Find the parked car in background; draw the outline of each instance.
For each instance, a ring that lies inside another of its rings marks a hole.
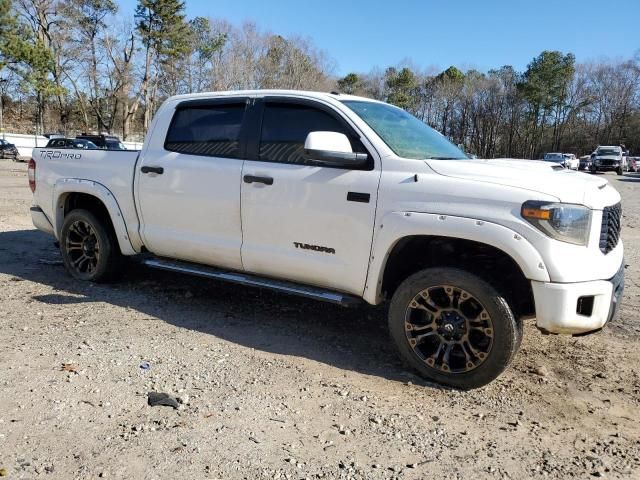
[[[566,160],[563,153],[548,153],[544,155],[544,161],[551,162],[559,165],[563,167],[566,167],[565,162],[566,164]]]
[[[574,170],[578,170],[579,168],[579,161],[575,154],[568,154],[566,153],[562,155],[565,159],[565,167]]]
[[[638,172],[638,168],[640,168],[640,157],[627,157],[628,169],[628,171],[635,172],[633,173]]]
[[[6,141],[7,140],[0,139],[0,158],[9,158],[13,160],[13,161],[17,161],[19,153],[15,145]]]
[[[591,167],[591,157],[590,155],[587,155],[580,157],[578,170],[583,171],[589,171]]]
[[[614,171],[619,175],[623,175],[624,171],[628,171],[627,157],[625,155],[629,152],[625,152],[621,146],[600,146],[592,153],[591,157],[592,163],[590,171],[593,173],[598,172]]]
[[[119,138],[117,136],[105,135],[102,134],[98,135],[83,134],[79,135],[75,138],[91,141],[99,148],[110,150],[126,150],[126,148]]]
[[[45,148],[86,149],[99,149],[93,142],[86,140],[81,139],[59,138],[50,139]]]

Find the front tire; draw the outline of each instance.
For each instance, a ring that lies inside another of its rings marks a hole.
[[[620,167],[616,170],[617,174],[617,175],[622,176],[624,173],[623,169],[624,168]]]
[[[506,301],[490,284],[474,275],[459,269],[451,268],[429,268],[410,276],[397,289],[392,299],[389,312],[389,327],[392,338],[403,360],[416,370],[426,379],[455,388],[464,389],[478,388],[491,382],[504,371],[517,352],[522,338],[522,324],[517,322]]]
[[[120,272],[123,258],[119,250],[118,244],[110,225],[100,219],[90,211],[82,209],[77,209],[70,212],[64,219],[60,239],[60,250],[65,268],[73,277],[81,280],[95,282],[105,282],[111,280]]]

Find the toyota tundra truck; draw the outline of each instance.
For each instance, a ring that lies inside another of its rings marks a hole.
[[[157,112],[140,152],[35,148],[27,170],[33,195],[32,218],[35,227],[56,237],[67,273],[80,280],[101,282],[116,278],[125,257],[135,256],[148,267],[260,287],[345,305],[388,303],[389,333],[403,360],[427,379],[459,389],[482,387],[503,372],[519,348],[525,320],[533,319],[542,333],[582,335],[598,331],[614,317],[622,296],[624,280],[620,195],[605,178],[563,169],[542,161],[470,159],[442,135],[401,109],[379,101],[336,93],[255,90],[184,95],[168,98]]]

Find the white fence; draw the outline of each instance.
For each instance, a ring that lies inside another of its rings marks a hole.
[[[0,134],[0,138],[3,138],[10,143],[15,144],[19,152],[20,157],[30,157],[33,148],[46,146],[49,139],[43,136],[30,135],[26,134],[4,133],[4,135]],[[142,143],[136,142],[123,142],[126,148],[132,150],[140,150],[142,146]]]

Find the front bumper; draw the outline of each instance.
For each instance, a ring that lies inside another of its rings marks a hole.
[[[619,308],[624,289],[624,261],[617,274],[609,280],[604,280],[574,283],[531,282],[535,303],[537,328],[546,333],[581,335],[597,331],[603,328],[609,321],[613,320]]]
[[[620,168],[620,164],[619,163],[617,164],[597,165],[593,164],[593,168],[597,171],[615,171],[619,169]]]

